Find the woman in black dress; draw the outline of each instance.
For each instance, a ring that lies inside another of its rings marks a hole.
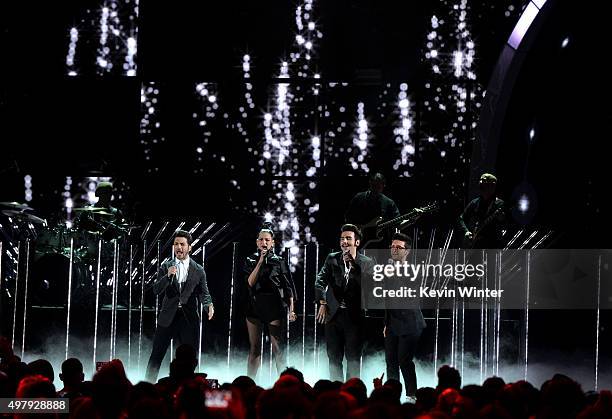
[[[287,317],[291,321],[295,321],[294,302],[296,295],[295,288],[285,261],[280,257],[274,254],[274,234],[272,230],[263,227],[259,233],[256,242],[258,251],[247,258],[244,269],[245,277],[249,294],[249,301],[246,313],[246,321],[249,337],[250,346],[247,372],[250,377],[255,377],[261,361],[261,330],[264,325],[268,326],[273,352],[278,373],[282,371],[286,366],[285,354],[281,347],[282,332],[286,323]]]

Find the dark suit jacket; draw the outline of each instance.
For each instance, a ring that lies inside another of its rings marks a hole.
[[[418,298],[400,299],[390,297],[384,300],[385,306],[385,312],[384,323],[387,328],[387,333],[392,336],[420,336],[426,325],[424,318],[420,309],[420,302]],[[397,290],[406,285],[404,277],[391,276],[384,279],[384,288],[391,289]],[[390,259],[389,263],[394,262]]]
[[[161,307],[158,318],[158,325],[164,327],[170,326],[178,309],[179,300],[181,304],[181,309],[190,323],[198,324],[200,316],[199,309],[200,303],[204,304],[205,311],[208,313],[209,308],[212,304],[212,300],[207,286],[206,275],[203,267],[190,258],[190,262],[188,271],[187,278],[181,289],[175,276],[169,277],[167,274],[169,267],[173,265],[173,261],[169,260],[161,264],[157,279],[153,285],[153,290],[156,295],[163,295]]]
[[[426,325],[424,318],[420,309],[395,309],[391,310],[385,310],[385,325],[387,328],[387,333],[393,336],[420,336]]]
[[[328,307],[326,322],[332,319],[338,310],[340,300],[344,299],[347,304],[350,316],[354,318],[360,318],[362,310],[362,304],[361,281],[362,275],[372,275],[374,260],[364,255],[358,254],[355,260],[357,265],[351,269],[349,280],[347,284],[344,277],[345,269],[342,252],[333,252],[328,255],[323,266],[318,274],[315,284],[315,297],[317,301],[323,300],[327,301]]]
[[[265,262],[261,267],[258,276],[257,281],[253,287],[248,286],[248,278],[255,268],[259,259],[259,253],[255,253],[247,258],[243,268],[244,282],[247,286],[249,296],[252,297],[262,290],[267,291],[274,289],[278,294],[284,304],[288,306],[290,297],[296,301],[298,297],[295,286],[286,262],[283,258],[274,254],[269,255]]]

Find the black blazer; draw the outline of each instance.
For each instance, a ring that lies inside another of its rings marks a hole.
[[[284,259],[274,254],[270,254],[263,265],[260,268],[257,281],[253,287],[248,286],[248,278],[255,268],[259,259],[259,252],[247,257],[243,268],[244,282],[247,286],[250,298],[262,290],[274,289],[278,294],[285,306],[288,306],[290,297],[297,301],[297,292],[290,272]]]
[[[169,267],[173,265],[173,261],[169,260],[161,264],[157,279],[153,285],[153,290],[156,295],[163,295],[161,307],[158,318],[158,325],[164,327],[170,326],[178,309],[179,300],[181,304],[181,309],[190,323],[198,324],[200,317],[199,309],[200,303],[204,304],[206,313],[212,304],[212,299],[209,292],[206,279],[206,275],[203,267],[190,258],[190,262],[186,281],[181,290],[175,275],[171,277],[167,275]]]
[[[387,333],[393,336],[420,336],[423,330],[426,326],[426,323],[420,309],[396,309],[392,310],[385,310],[385,316],[384,323],[387,328]]]
[[[362,315],[361,275],[371,275],[374,263],[373,259],[358,253],[355,259],[357,266],[351,269],[348,284],[344,278],[345,268],[342,252],[333,252],[328,255],[323,266],[318,274],[315,284],[315,295],[316,301],[324,300],[328,303],[328,308],[326,322],[332,319],[336,313],[339,307],[339,300],[344,299],[347,304],[349,311],[349,315],[354,318],[358,318]]]

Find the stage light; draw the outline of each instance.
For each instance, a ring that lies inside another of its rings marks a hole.
[[[453,61],[454,73],[455,77],[459,77],[462,75],[463,59],[463,52],[461,51],[455,51],[453,54]]]
[[[520,199],[519,200],[519,209],[521,213],[526,214],[529,209],[529,200],[527,196],[528,195],[522,195]]]
[[[569,37],[565,37],[567,38],[563,39],[561,46],[563,48],[567,47],[567,46],[569,43]]]
[[[537,2],[531,1],[533,2],[528,3],[519,20],[515,26],[507,42],[512,48],[517,49],[532,23],[539,12],[539,9],[542,7],[546,0],[541,0]]]
[[[30,175],[25,175],[24,178],[24,182],[25,190],[24,195],[25,193],[25,200],[29,202],[30,201],[32,200],[32,195],[33,197],[32,190],[32,176]]]

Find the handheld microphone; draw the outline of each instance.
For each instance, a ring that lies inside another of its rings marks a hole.
[[[170,280],[172,281],[175,279],[179,279],[177,278],[178,266],[178,260],[175,255],[172,259],[172,264],[171,266],[177,267],[177,272],[176,272],[173,274],[169,275]]]
[[[350,251],[349,249],[342,249],[343,256],[343,260],[345,267],[345,279],[348,280],[348,276],[349,277],[352,265],[349,261],[348,264],[346,260],[344,260],[344,257],[351,252]]]

